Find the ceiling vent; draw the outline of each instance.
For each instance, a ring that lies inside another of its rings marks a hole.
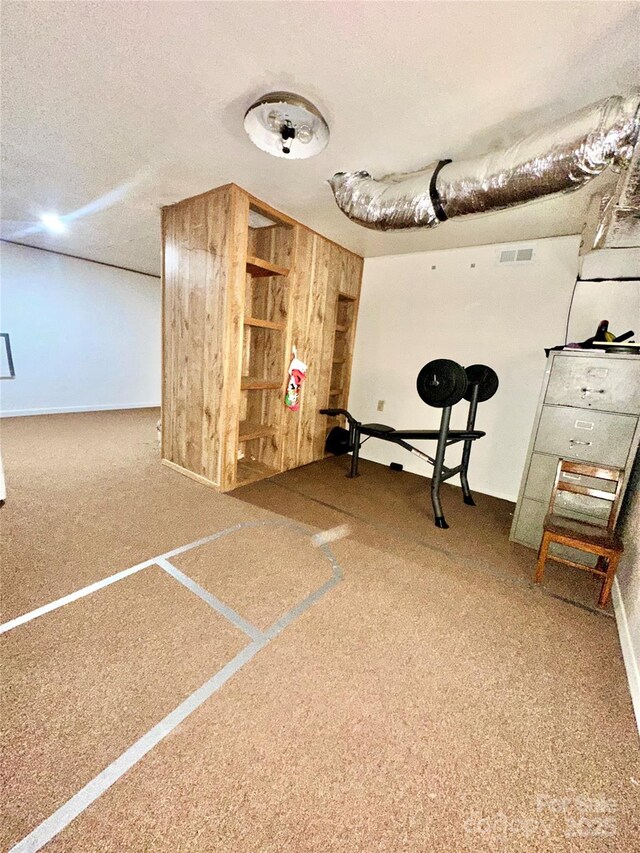
[[[525,262],[532,262],[534,251],[532,247],[523,247],[521,248],[505,249],[500,252],[498,260],[498,264],[517,264]]]

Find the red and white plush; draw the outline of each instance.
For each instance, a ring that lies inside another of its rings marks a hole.
[[[293,358],[289,366],[289,379],[285,399],[285,405],[292,410],[297,411],[300,407],[300,394],[302,384],[306,377],[307,371],[307,365],[297,358],[297,353],[294,347],[293,354]]]

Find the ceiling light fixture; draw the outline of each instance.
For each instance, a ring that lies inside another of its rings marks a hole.
[[[251,141],[260,149],[274,156],[292,159],[305,159],[315,156],[325,148],[329,139],[329,128],[321,113],[311,102],[301,96],[286,92],[274,92],[263,96],[250,106],[244,117],[244,127]]]
[[[65,223],[57,213],[45,213],[40,216],[40,220],[45,229],[52,234],[60,234],[67,231],[67,227]]]

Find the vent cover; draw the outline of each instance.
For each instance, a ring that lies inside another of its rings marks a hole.
[[[534,251],[532,247],[520,247],[522,248],[505,249],[501,250],[498,259],[498,264],[516,264],[525,262],[529,262],[533,261]]]
[[[516,262],[527,261],[531,261],[533,257],[533,248],[523,248],[517,250],[516,257]]]

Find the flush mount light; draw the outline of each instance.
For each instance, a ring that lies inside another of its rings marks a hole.
[[[244,127],[251,141],[260,149],[274,156],[292,159],[304,159],[315,156],[325,148],[329,139],[329,130],[327,124],[319,110],[307,99],[289,92],[273,92],[262,97],[249,107],[244,118]]]
[[[57,213],[44,213],[40,216],[40,220],[45,229],[49,232],[55,234],[60,234],[66,232],[67,226]]]

